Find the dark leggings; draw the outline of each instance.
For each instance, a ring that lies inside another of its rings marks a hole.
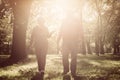
[[[63,49],[62,51],[62,55],[63,59],[62,57],[64,71],[67,72],[69,72],[69,65],[70,67],[72,75],[73,74],[77,73],[76,72],[77,58],[77,54],[76,50],[71,50]],[[69,63],[69,55],[71,55],[71,63]]]
[[[45,47],[39,47],[35,48],[36,54],[38,65],[38,69],[39,71],[43,70],[44,71],[45,70],[46,58],[47,50],[47,46]]]

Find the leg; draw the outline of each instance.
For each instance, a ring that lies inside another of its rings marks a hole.
[[[70,69],[71,67],[71,72],[72,76],[75,76],[76,75],[76,71],[77,61],[77,52],[75,51],[71,51],[71,64]]]
[[[69,71],[69,55],[68,50],[64,49],[62,51],[62,57],[63,67],[64,69],[63,74],[67,74]]]
[[[44,74],[46,61],[47,47],[42,47],[44,48],[38,47],[34,49],[36,49],[36,54],[38,65],[39,75],[39,79],[42,80],[44,79]]]
[[[37,59],[38,59],[38,63],[39,71],[44,71],[45,70],[46,58],[46,54],[42,53],[44,54],[41,53]]]
[[[39,49],[36,49],[36,55],[38,63],[38,69],[40,72],[45,70],[46,59],[47,49],[43,49],[45,48],[41,49],[43,48]]]

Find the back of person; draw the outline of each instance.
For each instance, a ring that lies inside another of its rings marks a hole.
[[[70,17],[72,18],[70,19],[65,20],[61,28],[61,35],[63,39],[63,45],[73,46],[77,44],[78,44],[78,43],[80,36],[80,26],[79,21],[75,18]]]
[[[61,52],[62,54],[63,68],[63,75],[66,75],[69,71],[70,69],[71,71],[71,75],[74,77],[76,74],[77,58],[78,49],[79,43],[78,45],[80,38],[80,24],[79,19],[78,19],[75,17],[70,13],[71,14],[67,15],[66,19],[64,20],[60,29],[60,31],[58,35],[58,41],[57,39],[58,43],[58,46],[60,41],[62,38],[62,48]],[[69,55],[71,55],[71,62],[69,62]]]
[[[33,40],[34,38],[33,42],[34,40],[34,45],[36,46],[40,46],[38,47],[42,46],[41,47],[48,44],[46,43],[48,42],[47,39],[49,34],[47,28],[43,26],[41,27],[38,26],[34,28],[33,33]]]

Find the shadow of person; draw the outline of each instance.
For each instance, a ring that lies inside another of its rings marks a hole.
[[[67,74],[63,76],[63,80],[71,80],[71,76]]]
[[[33,80],[44,80],[44,75],[39,74],[41,73],[35,73],[37,74],[30,79]]]
[[[74,78],[74,80],[86,80],[88,79],[84,76],[80,75],[76,75]]]
[[[81,76],[76,76],[75,75],[74,80],[82,80]]]

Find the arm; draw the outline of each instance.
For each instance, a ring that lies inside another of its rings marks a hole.
[[[62,27],[58,33],[57,40],[57,53],[59,53],[60,49],[59,44],[62,37]]]
[[[29,49],[33,44],[34,42],[35,30],[34,28],[31,34],[30,41]]]
[[[51,31],[53,32],[50,32],[48,37],[51,37],[55,32],[56,31]]]
[[[60,44],[61,37],[62,36],[58,35],[57,40],[57,53],[59,53],[60,49],[59,42]]]
[[[50,38],[52,34],[52,32],[50,33],[47,27],[43,26],[45,27],[43,27],[46,34],[47,38]]]

